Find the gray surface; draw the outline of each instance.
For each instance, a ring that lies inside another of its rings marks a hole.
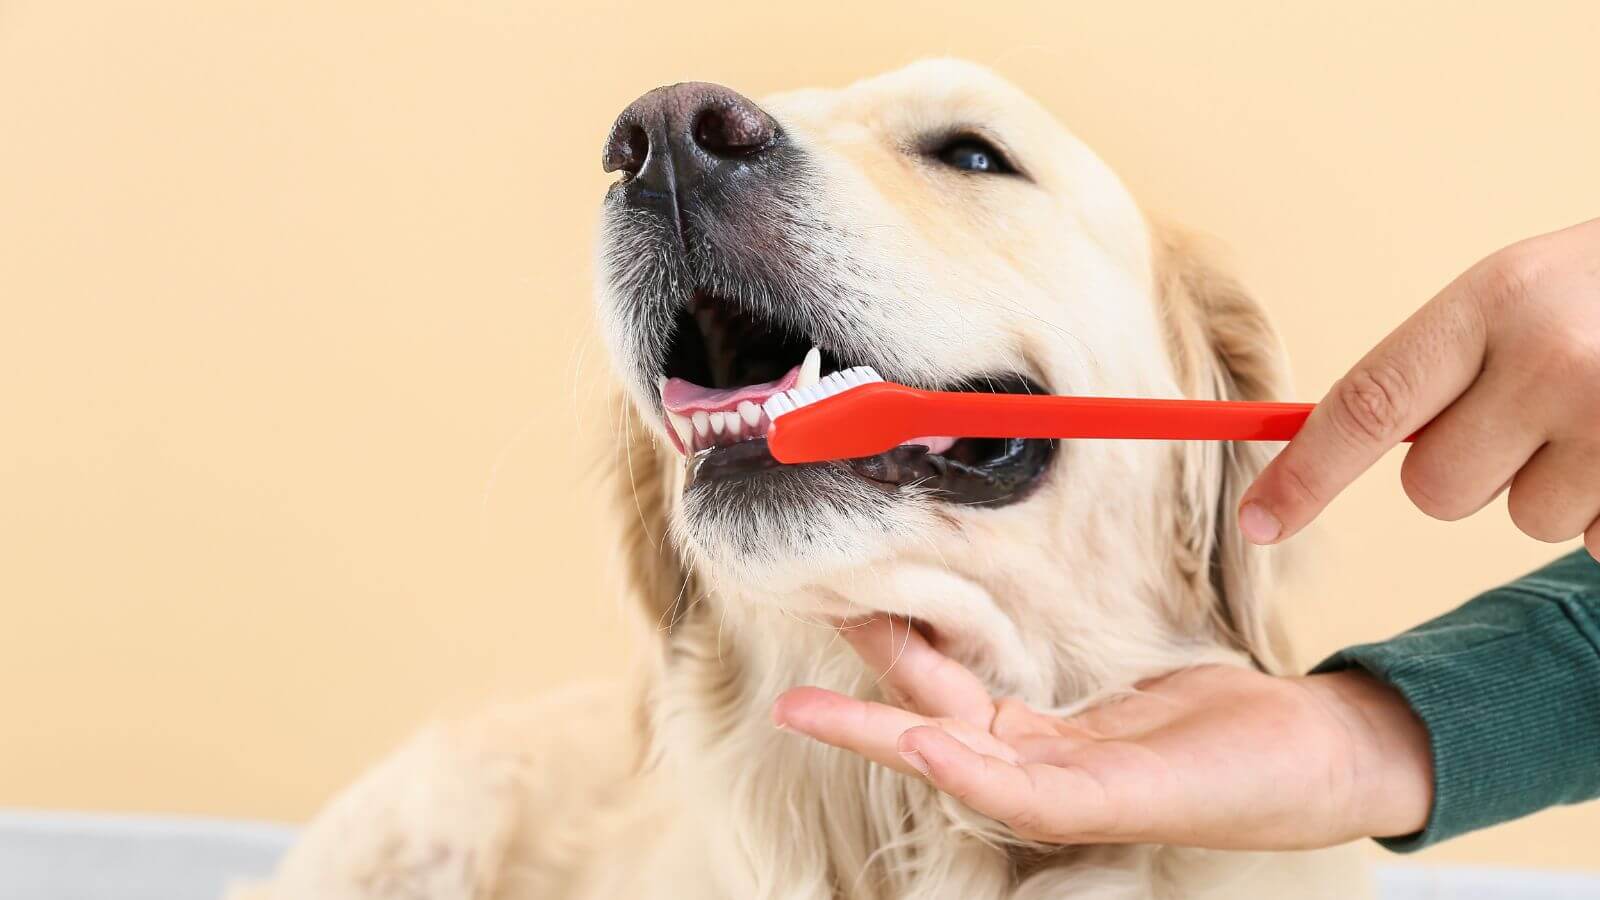
[[[1379,867],[1376,873],[1380,900],[1600,900],[1600,873],[1557,872],[1466,866],[1443,867],[1390,865]]]
[[[230,882],[265,877],[293,838],[293,829],[279,825],[184,818],[138,817],[0,810],[0,900],[217,900]],[[1600,873],[1560,873],[1491,868],[1390,865],[1377,869],[1380,900],[1600,900]]]
[[[218,900],[229,882],[266,877],[291,840],[294,831],[283,826],[186,818],[132,817],[46,812],[0,811],[0,897],[4,900]]]

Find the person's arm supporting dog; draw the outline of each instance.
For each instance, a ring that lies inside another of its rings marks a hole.
[[[1584,535],[1588,547],[1399,637],[1342,651],[1304,678],[1278,677],[1239,667],[1211,666],[1182,670],[1144,683],[1132,694],[1069,717],[1048,716],[1011,700],[993,701],[980,681],[904,625],[884,619],[845,629],[852,643],[905,708],[874,704],[806,687],[783,694],[773,711],[777,723],[907,773],[913,773],[1027,837],[1050,842],[1154,842],[1223,848],[1300,849],[1374,835],[1402,852],[1550,806],[1600,797],[1600,517],[1600,227],[1596,220],[1499,251],[1460,277],[1387,338],[1342,380],[1242,499],[1240,525],[1256,543],[1279,542],[1301,529],[1380,455],[1425,424],[1402,470],[1406,492],[1427,514],[1453,520],[1475,512],[1509,487],[1512,519],[1529,535],[1552,542]]]
[[[1462,607],[1389,640],[1346,649],[1316,668],[1316,672],[1365,670],[1400,692],[1431,735],[1434,799],[1425,830],[1381,841],[1393,851],[1412,851],[1462,833],[1516,818],[1550,806],[1600,798],[1600,563],[1577,550],[1538,571],[1478,597]]]
[[[1055,843],[1161,843],[1233,849],[1287,849],[1326,846],[1369,834],[1402,835],[1422,829],[1430,804],[1428,735],[1398,694],[1359,670],[1285,679],[1234,665],[1188,668],[1145,683],[1124,697],[1065,718],[1040,713],[1015,700],[994,701],[977,678],[936,650],[902,620],[881,619],[845,626],[844,634],[903,707],[875,704],[812,688],[797,688],[780,697],[773,710],[775,723],[908,774],[922,774],[933,785],[1029,839]]]
[[[1048,716],[1014,700],[994,701],[976,677],[937,651],[903,621],[884,619],[844,626],[843,633],[902,706],[870,703],[810,687],[780,696],[773,712],[776,723],[908,774],[920,774],[940,789],[1031,839],[1059,843],[1153,842],[1230,849],[1288,849],[1327,846],[1369,835],[1402,852],[1551,806],[1600,796],[1600,565],[1581,550],[1392,640],[1345,650],[1304,678],[1276,677],[1241,667],[1208,666],[1182,670],[1139,685],[1138,691],[1070,717]]]

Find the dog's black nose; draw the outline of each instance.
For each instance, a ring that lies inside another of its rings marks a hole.
[[[605,143],[602,160],[605,172],[621,171],[641,189],[673,196],[694,188],[708,178],[747,163],[772,149],[780,139],[776,121],[752,101],[725,87],[711,83],[691,82],[656,88],[633,101],[616,120]]]

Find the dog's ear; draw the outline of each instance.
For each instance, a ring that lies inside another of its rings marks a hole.
[[[614,514],[618,516],[622,541],[621,548],[627,589],[643,606],[649,622],[665,634],[678,624],[698,591],[689,568],[669,537],[672,495],[682,487],[674,482],[675,462],[661,447],[629,401],[620,397],[614,404],[619,410],[621,439],[616,463],[612,468]]]
[[[1239,498],[1273,453],[1271,444],[1200,442],[1179,442],[1178,565],[1196,600],[1190,615],[1204,615],[1216,631],[1268,672],[1284,672],[1291,663],[1280,625],[1267,599],[1273,573],[1267,551],[1243,540],[1236,521]],[[1154,234],[1154,262],[1157,288],[1180,383],[1187,396],[1204,399],[1271,400],[1283,397],[1288,366],[1280,343],[1265,314],[1236,281],[1210,266],[1192,238],[1172,229],[1158,228]]]

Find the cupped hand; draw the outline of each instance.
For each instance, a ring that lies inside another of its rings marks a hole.
[[[844,625],[841,631],[869,666],[882,674],[882,688],[898,705],[867,702],[816,688],[798,688],[782,694],[772,710],[776,724],[928,782],[1028,839],[1061,844],[1149,842],[1231,849],[1284,849],[1326,846],[1361,837],[1411,834],[1425,826],[1432,795],[1432,767],[1426,731],[1397,693],[1363,673],[1347,672],[1288,679],[1228,665],[1184,669],[1143,683],[1130,693],[1070,716],[1049,715],[1011,698],[995,701],[974,674],[939,652],[902,619],[882,618]]]
[[[1451,521],[1472,514],[1509,488],[1508,507],[1515,525],[1533,538],[1555,543],[1583,535],[1590,553],[1600,560],[1600,352],[1600,219],[1508,246],[1475,265],[1428,302],[1351,369],[1319,403],[1300,432],[1243,496],[1239,521],[1246,537],[1260,544],[1283,540],[1302,529],[1346,486],[1407,435],[1422,429],[1404,462],[1401,481],[1412,502],[1430,516]]]

